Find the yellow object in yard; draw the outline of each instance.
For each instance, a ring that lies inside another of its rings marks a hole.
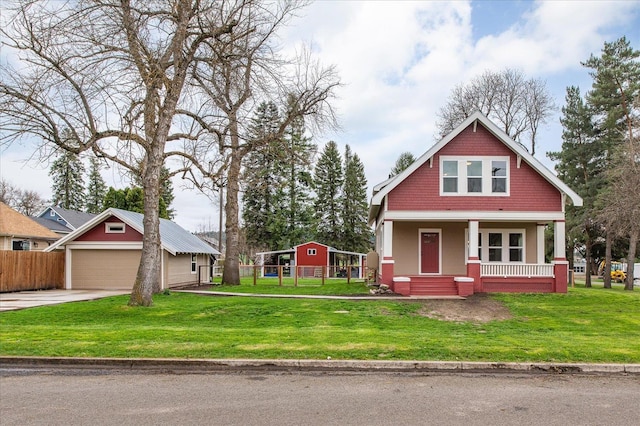
[[[617,282],[623,283],[626,279],[626,264],[612,260],[611,265],[611,279]],[[599,276],[604,276],[605,261],[602,261],[599,267]]]

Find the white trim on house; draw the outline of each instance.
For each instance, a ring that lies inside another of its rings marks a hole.
[[[384,217],[385,221],[399,220],[410,221],[408,220],[423,221],[465,221],[469,220],[490,221],[553,221],[564,220],[564,214],[561,212],[525,212],[503,211],[486,211],[436,210],[432,211],[398,210],[386,212]]]
[[[442,228],[418,228],[418,267],[419,275],[433,276],[442,274],[442,262],[443,258],[442,245]],[[434,273],[428,273],[422,272],[421,252],[422,250],[422,233],[438,233],[438,250],[439,254],[438,265],[438,272]]]
[[[450,197],[473,196],[505,197],[510,195],[510,160],[508,156],[478,156],[471,155],[467,156],[440,156],[440,173],[439,180],[440,196]],[[468,168],[466,167],[470,161],[476,161],[481,162],[482,172],[481,176],[471,176],[471,178],[475,177],[480,178],[482,182],[481,191],[475,192],[470,192],[468,186]],[[456,191],[444,192],[444,172],[443,163],[446,161],[457,163],[457,180]],[[501,161],[506,163],[506,176],[492,176],[492,161]],[[493,178],[505,178],[505,192],[492,192],[492,186]]]
[[[466,119],[455,129],[435,144],[405,170],[394,177],[374,186],[374,191],[369,210],[369,224],[373,223],[376,219],[387,194],[395,188],[420,167],[428,161],[440,150],[470,125],[479,122],[490,132],[501,141],[518,156],[520,161],[524,160],[528,164],[562,193],[568,195],[575,206],[582,206],[583,202],[582,198],[557,177],[557,176],[534,157],[520,144],[512,139],[481,112],[477,111]]]

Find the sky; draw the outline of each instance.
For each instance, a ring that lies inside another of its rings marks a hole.
[[[559,120],[567,86],[580,86],[582,94],[589,90],[592,81],[588,70],[580,64],[593,54],[599,56],[604,44],[625,35],[635,49],[640,49],[640,1],[625,0],[555,1],[338,1],[322,0],[313,3],[302,11],[280,35],[280,44],[285,52],[292,52],[306,44],[323,65],[335,65],[342,83],[334,103],[340,122],[340,130],[313,136],[320,152],[328,140],[334,140],[342,151],[347,143],[363,162],[370,196],[373,186],[386,179],[398,156],[407,150],[417,158],[436,142],[437,111],[445,105],[453,87],[469,81],[486,70],[499,71],[509,68],[521,70],[527,77],[545,80],[558,108],[539,132],[536,157],[551,170],[554,165],[546,156],[546,152],[560,150],[562,142]],[[47,164],[40,164],[32,158],[33,147],[18,144],[0,149],[0,177],[23,189],[35,190],[46,198],[51,196]],[[174,182],[176,222],[187,230],[218,229],[218,202],[187,188],[177,177]],[[107,184],[120,188],[129,185],[117,168],[102,171]]]

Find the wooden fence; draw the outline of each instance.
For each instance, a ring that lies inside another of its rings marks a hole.
[[[61,252],[12,251],[0,251],[0,292],[49,289],[53,288],[60,289],[64,289],[64,275],[65,253]]]

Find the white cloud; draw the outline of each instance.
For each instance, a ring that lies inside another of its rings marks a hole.
[[[473,39],[472,3],[465,1],[442,2],[404,1],[317,1],[302,11],[281,36],[281,45],[291,53],[303,42],[310,43],[319,60],[326,65],[335,64],[343,82],[336,105],[341,118],[342,131],[315,139],[321,149],[330,138],[342,145],[349,144],[363,161],[370,188],[385,179],[400,153],[408,150],[418,157],[434,143],[436,113],[445,103],[452,88],[487,69],[520,68],[529,76],[546,79],[553,91],[558,105],[562,104],[565,86],[589,81],[587,71],[580,65],[591,53],[598,54],[604,43],[626,34],[636,49],[640,48],[640,2],[626,1],[548,1],[532,3],[519,17],[507,13],[483,17],[488,20],[503,19],[494,26],[501,29],[491,32],[492,25],[483,22],[483,38]],[[190,230],[211,222],[217,227],[217,205],[195,191],[181,189],[181,183],[174,181],[178,223]],[[544,151],[560,149],[560,129],[555,116],[542,132],[539,158],[544,161]],[[6,178],[7,160],[2,159],[2,175]]]

